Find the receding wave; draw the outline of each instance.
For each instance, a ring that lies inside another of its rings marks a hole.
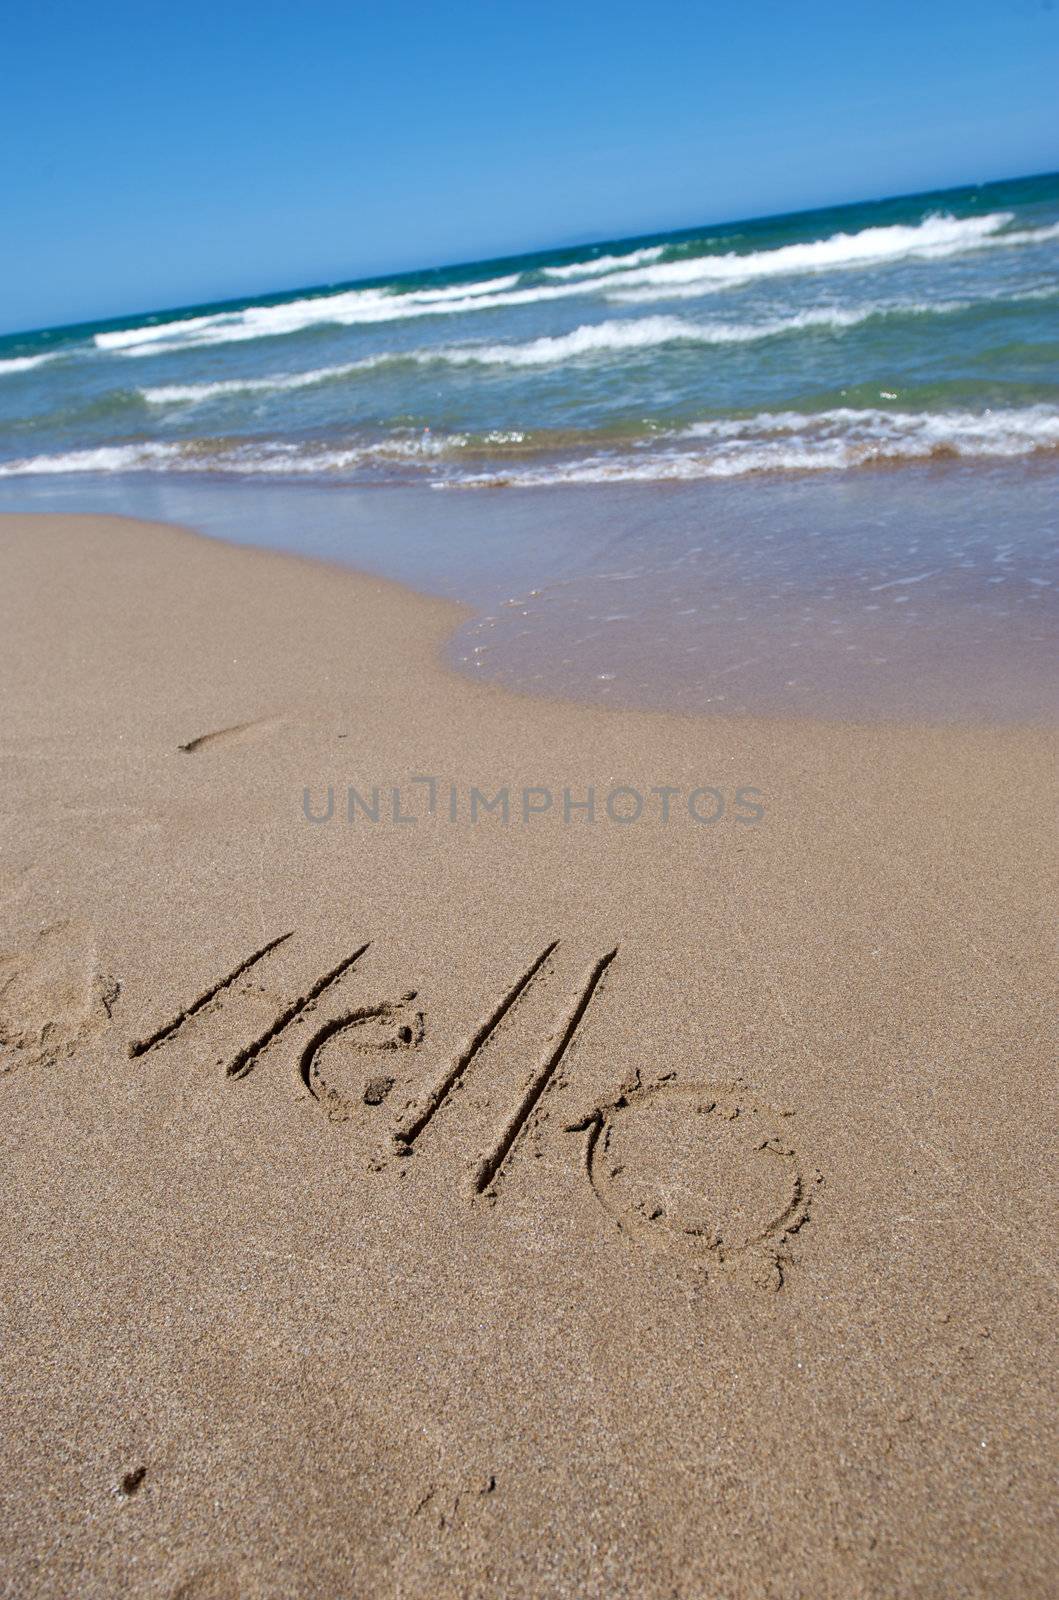
[[[1059,407],[1034,406],[993,412],[906,413],[839,408],[819,413],[762,413],[745,420],[718,419],[695,424],[682,431],[670,447],[598,454],[578,460],[546,463],[513,471],[468,473],[439,482],[436,487],[534,487],[550,485],[722,478],[765,472],[841,471],[857,467],[926,460],[1012,458],[1059,450]]]
[[[40,474],[174,472],[237,474],[245,476],[332,477],[362,482],[382,476],[426,476],[435,487],[516,487],[721,478],[764,472],[839,471],[882,464],[952,459],[1007,459],[1059,451],[1059,406],[1040,404],[983,411],[912,412],[842,406],[818,412],[762,412],[746,418],[712,418],[670,432],[611,443],[588,454],[557,453],[545,436],[534,439],[515,429],[484,434],[413,432],[388,437],[335,440],[201,439],[179,442],[139,441],[0,462],[0,477]]]
[[[275,476],[356,475],[366,469],[385,465],[432,469],[439,458],[461,448],[467,441],[463,434],[433,435],[426,429],[423,434],[351,443],[293,442],[282,440],[197,440],[178,442],[139,441],[0,462],[0,477],[63,474],[119,474],[157,471]],[[493,435],[497,444],[516,436]]]

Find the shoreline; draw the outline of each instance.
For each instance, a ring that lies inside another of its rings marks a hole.
[[[462,676],[486,678],[531,696],[662,712],[902,726],[1054,725],[1053,666],[1059,584],[1047,510],[1057,474],[1037,468],[954,465],[893,474],[884,494],[861,480],[800,481],[508,491],[496,498],[435,495],[428,487],[352,488],[339,486],[78,479],[25,489],[12,480],[0,486],[0,509],[102,512],[165,522],[235,545],[277,550],[388,579],[465,608],[444,657]]]
[[[1,1352],[7,1449],[0,1556],[13,1588],[46,1596],[327,1597],[350,1588],[372,1594],[671,1595],[1050,1592],[1059,1568],[1045,1492],[1057,1410],[1049,1346],[1052,1152],[1039,1108],[1051,1082],[1043,1002],[1053,988],[1046,931],[1056,852],[1047,814],[1055,740],[1041,728],[855,724],[624,710],[521,694],[456,673],[441,657],[462,609],[385,579],[130,518],[0,515],[0,619],[5,685],[0,852],[0,1095],[5,1100],[3,1245],[12,1272]],[[332,786],[380,793],[379,819],[308,823],[301,805]],[[605,816],[614,787],[678,791],[668,824],[656,800],[630,825]],[[709,786],[731,798],[716,826],[695,822],[686,796]],[[508,784],[512,815],[470,813],[472,785],[493,796]],[[525,786],[551,791],[552,805],[518,821]],[[583,804],[594,785],[600,816],[562,815],[563,790]],[[764,795],[760,819],[737,819],[736,790]]]

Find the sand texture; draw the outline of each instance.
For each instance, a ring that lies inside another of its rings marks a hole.
[[[1051,742],[1041,731],[708,721],[553,704],[460,679],[437,664],[460,612],[375,580],[119,519],[0,518],[0,1097],[3,1128],[0,1593],[6,1596],[260,1600],[361,1597],[1046,1596],[1056,1593],[1055,1169],[1048,922],[1054,893]],[[675,789],[667,823],[656,795],[636,822],[611,822],[603,802],[614,787]],[[468,812],[470,787],[510,790],[511,815]],[[694,821],[684,797],[710,787],[725,798],[719,822]],[[600,816],[562,818],[561,794],[593,785]],[[525,788],[551,790],[553,808],[522,821]],[[345,820],[349,784],[380,812]],[[738,789],[759,790],[760,821],[738,814]]]

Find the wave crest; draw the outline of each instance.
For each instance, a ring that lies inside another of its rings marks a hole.
[[[408,433],[388,438],[315,441],[203,439],[167,443],[143,441],[0,462],[0,477],[40,474],[162,472],[224,473],[251,476],[369,476],[383,470],[427,471],[435,487],[518,487],[730,477],[759,472],[839,471],[866,466],[937,459],[1009,459],[1059,450],[1059,406],[1038,405],[985,411],[908,412],[840,407],[815,413],[765,412],[746,418],[713,418],[664,435],[573,459],[540,458],[543,440],[530,445],[519,431],[476,436],[459,433]],[[470,470],[469,457],[512,447],[538,452],[535,464],[499,470]]]
[[[155,322],[94,335],[95,347],[110,354],[140,356],[294,334],[315,326],[372,324],[425,316],[461,315],[512,308],[575,296],[602,294],[606,299],[630,301],[693,297],[763,277],[804,273],[819,274],[910,259],[932,260],[988,245],[1012,245],[1042,242],[1059,234],[1059,227],[1002,232],[1012,220],[1011,212],[995,212],[976,218],[930,215],[917,224],[880,226],[809,242],[744,253],[707,254],[671,261],[642,259],[663,246],[541,270],[546,277],[569,280],[523,285],[520,273],[431,289],[388,287],[348,290],[269,305]]]
[[[281,392],[341,381],[389,365],[409,364],[522,368],[555,365],[588,358],[599,358],[679,344],[710,346],[749,343],[812,331],[839,333],[883,316],[920,316],[941,315],[964,309],[970,302],[954,301],[929,304],[918,302],[877,303],[854,309],[835,307],[811,308],[784,318],[742,323],[721,322],[701,323],[675,317],[658,316],[581,325],[565,334],[544,336],[525,342],[470,343],[402,351],[381,352],[359,360],[301,372],[144,388],[138,392],[149,404],[193,404],[233,394]]]
[[[6,358],[0,359],[0,376],[7,375],[12,375],[37,368],[55,359],[57,352],[47,352],[38,355]]]
[[[659,245],[639,249],[620,255],[606,255],[588,258],[563,265],[543,268],[543,276],[561,280],[598,276],[622,269],[628,269],[657,260],[662,256],[665,246]]]
[[[924,460],[1014,458],[1059,449],[1059,408],[1044,405],[989,412],[908,413],[838,408],[816,414],[762,413],[747,419],[717,419],[694,424],[677,435],[672,447],[620,454],[602,453],[576,461],[552,463],[512,472],[467,474],[438,483],[435,487],[535,487],[552,485],[723,478],[766,472],[842,471],[858,467]]]

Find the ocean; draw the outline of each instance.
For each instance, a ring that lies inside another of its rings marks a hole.
[[[1055,175],[577,248],[0,339],[0,474],[145,471],[324,477],[356,482],[422,479],[440,488],[671,479],[854,468],[901,460],[1026,456],[1059,448],[1059,176]]]
[[[1040,715],[1046,697],[1044,662],[1055,595],[1055,512],[1059,454],[1059,176],[1055,174],[193,307],[0,338],[0,508],[124,510],[347,561],[477,604],[482,620],[455,650],[459,666],[527,688],[689,708],[876,715],[908,712],[913,662],[922,715]]]

